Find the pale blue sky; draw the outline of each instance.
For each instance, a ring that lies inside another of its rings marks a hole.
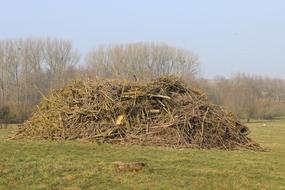
[[[228,76],[236,72],[243,72],[285,78],[285,0],[279,0],[163,0],[56,0],[0,0],[0,39],[24,37],[56,37],[72,40],[77,49],[83,54],[92,49],[103,44],[123,43],[149,41],[165,42],[171,45],[184,48],[194,52],[199,55],[202,65],[202,69],[204,77],[212,77],[216,75]]]

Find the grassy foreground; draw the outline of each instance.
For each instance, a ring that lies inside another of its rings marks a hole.
[[[200,189],[285,189],[285,121],[275,121],[271,122],[257,122],[249,125],[252,131],[251,137],[264,146],[272,149],[268,152],[236,151],[202,150],[197,150],[191,149],[185,150],[177,150],[162,148],[150,147],[130,146],[85,144],[76,142],[50,142],[42,141],[12,140],[6,141],[5,137],[14,130],[14,126],[7,129],[0,129],[0,190],[11,189],[67,189],[71,190],[80,189]],[[115,171],[113,161],[145,161],[148,165],[145,169],[139,172],[135,172],[119,173]]]

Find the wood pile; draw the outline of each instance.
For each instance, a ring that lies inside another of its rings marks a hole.
[[[156,146],[165,146],[177,148],[187,147],[208,148],[215,148],[231,150],[238,148],[242,148],[254,150],[261,150],[262,148],[248,137],[249,129],[238,120],[233,114],[226,111],[221,107],[210,103],[207,99],[206,95],[200,90],[192,89],[182,80],[174,76],[164,76],[148,83],[99,79],[92,81],[75,81],[61,89],[53,92],[43,99],[35,113],[21,127],[15,138],[49,139],[47,140],[84,140],[102,143],[134,144]]]

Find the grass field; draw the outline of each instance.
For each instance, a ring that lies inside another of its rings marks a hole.
[[[56,142],[34,141],[22,140],[18,141],[12,140],[6,141],[5,137],[15,130],[15,126],[8,129],[0,129],[0,190],[10,189],[14,190],[27,189],[144,189],[239,189],[285,189],[285,121],[274,121],[272,122],[256,122],[249,125],[252,131],[251,137],[264,146],[270,148],[269,152],[236,151],[202,150],[189,149],[179,150],[151,147],[129,146],[84,144],[75,142]],[[114,170],[114,161],[145,161],[148,165],[145,169],[139,172],[133,172],[121,173]]]

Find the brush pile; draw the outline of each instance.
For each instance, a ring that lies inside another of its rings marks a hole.
[[[59,140],[83,140],[106,143],[134,144],[157,146],[167,146],[179,148],[184,147],[211,148],[230,149],[242,148],[254,150],[258,150],[262,148],[247,137],[249,129],[237,120],[233,114],[225,111],[222,107],[209,103],[204,93],[199,90],[191,89],[182,79],[172,76],[166,76],[147,83],[98,79],[94,81],[75,81],[60,90],[55,91],[43,99],[34,115],[21,126],[15,138],[25,138]]]

